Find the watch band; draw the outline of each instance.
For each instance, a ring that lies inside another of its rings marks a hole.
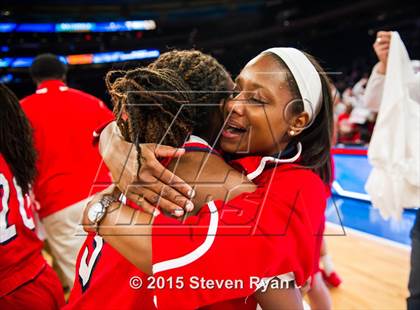
[[[98,235],[99,233],[99,226],[101,222],[104,218],[108,210],[108,209],[112,204],[113,203],[118,201],[114,196],[110,195],[106,194],[108,195],[104,195],[99,201],[99,202],[102,206],[102,214],[95,222],[95,230]]]

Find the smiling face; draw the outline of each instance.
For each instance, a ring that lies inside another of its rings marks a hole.
[[[234,95],[224,104],[224,112],[226,124],[222,132],[221,147],[224,151],[231,153],[245,153],[261,155],[273,155],[281,152],[290,140],[288,133],[291,123],[286,121],[284,112],[287,104],[298,97],[290,88],[287,72],[271,54],[264,54],[256,57],[247,64],[236,80]]]

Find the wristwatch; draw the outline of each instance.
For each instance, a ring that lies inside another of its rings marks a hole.
[[[106,214],[107,210],[110,206],[113,203],[118,201],[114,196],[110,195],[104,195],[100,200],[92,205],[89,209],[87,215],[88,219],[91,224],[95,226],[95,230],[98,234],[99,225],[100,223],[103,219]]]

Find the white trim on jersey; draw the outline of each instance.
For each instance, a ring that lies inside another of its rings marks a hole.
[[[181,257],[157,263],[152,266],[153,274],[164,271],[181,267],[190,264],[205,254],[209,250],[213,243],[215,238],[218,226],[218,211],[216,206],[212,200],[205,205],[209,208],[210,214],[210,222],[206,238],[204,242],[198,247],[193,251]]]
[[[42,88],[37,90],[36,89],[36,94],[45,94],[49,91],[48,90],[47,88]]]
[[[294,162],[300,157],[302,150],[302,145],[299,141],[299,143],[297,143],[297,153],[292,157],[287,159],[283,159],[275,158],[270,156],[266,156],[262,158],[258,167],[256,170],[248,174],[247,177],[250,180],[252,180],[259,176],[264,170],[265,166],[267,162],[282,163],[290,163]]]
[[[34,93],[39,94],[46,94],[48,92],[48,88],[46,87],[44,88],[39,89]],[[59,91],[63,92],[68,90],[70,88],[67,86],[59,86]]]
[[[190,135],[189,139],[188,139],[187,143],[200,143],[210,148],[212,148],[207,141],[198,136],[194,135]]]

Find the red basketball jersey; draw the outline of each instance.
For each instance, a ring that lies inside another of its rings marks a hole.
[[[86,198],[97,191],[98,187],[93,187],[94,181],[109,182],[108,172],[105,166],[101,164],[102,160],[96,146],[92,145],[92,134],[97,127],[104,122],[113,119],[113,115],[99,99],[78,90],[67,87],[64,83],[58,80],[50,80],[42,83],[38,88],[35,94],[25,98],[20,103],[34,130],[34,136],[35,146],[38,153],[37,167],[38,173],[34,186],[35,197],[40,203],[39,215],[41,219]]]
[[[128,261],[108,244],[100,236],[93,234],[89,234],[79,253],[77,260],[75,280],[73,288],[66,309],[127,309],[154,310],[152,291],[145,286],[138,287],[139,280],[146,286],[147,281],[147,276]]]
[[[304,169],[295,164],[279,163],[276,159],[267,157],[246,157],[235,162],[238,168],[242,168],[258,187],[255,192],[242,194],[226,202],[214,201],[209,203],[195,216],[187,218],[184,223],[161,215],[157,216],[153,225],[153,274],[162,284],[155,292],[155,301],[158,309],[171,309],[175,306],[180,309],[194,309],[211,306],[207,309],[226,309],[236,303],[237,308],[256,307],[251,295],[268,279],[276,276],[284,280],[284,284],[293,279],[301,286],[313,274],[315,263],[318,259],[317,248],[322,232],[326,199],[324,185],[318,176],[308,169]]]
[[[46,264],[46,262],[41,253],[43,243],[38,238],[35,232],[35,224],[33,218],[31,198],[23,194],[3,156],[0,155],[0,297],[12,291],[16,288],[29,281],[39,274]]]

